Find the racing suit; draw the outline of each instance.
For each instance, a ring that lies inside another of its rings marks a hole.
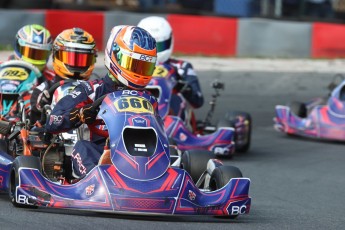
[[[104,95],[119,90],[127,89],[122,84],[110,78],[107,73],[107,75],[101,79],[98,79],[90,81],[80,81],[80,84],[76,86],[72,92],[61,99],[56,105],[48,118],[45,126],[46,132],[53,133],[58,133],[65,132],[72,129],[78,128],[82,123],[79,114],[79,110],[85,105],[93,103],[93,101]],[[72,167],[74,175],[78,177],[82,177],[98,164],[98,161],[102,153],[105,142],[105,138],[91,133],[90,136],[91,142],[83,140],[77,142],[73,149],[71,157],[72,161]]]
[[[191,63],[181,60],[173,59],[169,58],[164,64],[168,64],[176,68],[177,73],[182,81],[186,82],[186,86],[182,86],[176,85],[178,86],[174,88],[178,91],[183,89],[185,89],[181,92],[183,96],[189,103],[193,108],[199,108],[203,105],[204,101],[203,94],[202,94],[200,85],[196,74]],[[170,108],[173,115],[182,115],[179,112],[183,103],[182,99],[177,94],[173,94],[171,99]],[[183,119],[184,121],[184,117],[180,117]]]

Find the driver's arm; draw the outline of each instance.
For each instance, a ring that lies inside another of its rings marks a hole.
[[[84,105],[89,104],[93,102],[88,96],[88,94],[82,84],[77,85],[72,92],[61,99],[56,105],[47,119],[45,127],[46,131],[52,133],[59,133],[63,132],[79,127],[81,124],[80,115],[79,111]]]
[[[189,103],[195,108],[199,108],[203,105],[204,101],[203,95],[201,91],[201,89],[198,78],[195,72],[191,63],[184,61],[178,70],[178,73],[182,79],[182,80],[186,81],[188,88],[189,89],[183,92],[182,93]]]

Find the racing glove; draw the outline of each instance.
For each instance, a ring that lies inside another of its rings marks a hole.
[[[182,80],[178,80],[174,88],[174,90],[176,90],[178,92],[182,93],[186,92],[191,91],[191,88],[189,84],[188,83],[188,82]]]
[[[99,107],[96,108],[92,107],[92,104],[88,104],[79,109],[80,118],[81,122],[88,124],[90,124],[94,123],[96,118],[99,111]]]
[[[36,107],[38,110],[38,111],[42,112],[43,107],[46,105],[50,105],[52,101],[52,99],[47,90],[45,90],[39,94],[37,101]]]

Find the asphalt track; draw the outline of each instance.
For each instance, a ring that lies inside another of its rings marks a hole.
[[[274,105],[283,104],[291,100],[304,100],[309,98],[327,94],[326,86],[330,80],[333,73],[312,73],[246,72],[235,72],[199,71],[202,87],[207,102],[211,97],[212,91],[209,85],[213,79],[217,78],[225,82],[226,87],[218,101],[214,120],[219,119],[227,110],[242,110],[251,113],[253,120],[253,128],[252,145],[250,151],[244,154],[236,154],[232,160],[225,160],[225,164],[230,164],[240,167],[244,175],[251,179],[250,194],[252,198],[251,214],[238,217],[234,220],[202,216],[188,217],[157,217],[116,215],[87,212],[55,210],[41,208],[32,210],[14,208],[5,195],[0,195],[0,230],[45,229],[138,229],[157,230],[166,229],[210,229],[214,230],[221,229],[342,229],[345,222],[344,211],[345,204],[344,161],[345,157],[344,144],[289,137],[274,130],[272,126],[272,118],[274,114]],[[204,107],[196,112],[199,118],[203,118],[209,106],[205,103]]]

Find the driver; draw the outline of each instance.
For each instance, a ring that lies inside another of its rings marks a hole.
[[[181,80],[185,82],[185,85],[178,85],[174,89],[181,92],[185,99],[195,108],[199,108],[203,105],[204,101],[203,95],[200,86],[197,76],[190,62],[171,58],[174,43],[173,32],[171,26],[165,18],[156,16],[151,16],[141,20],[138,25],[140,27],[148,31],[156,39],[157,45],[157,54],[158,64],[165,64],[173,66],[176,70],[177,74],[180,76]],[[171,100],[170,104],[173,115],[178,115],[182,101],[181,98],[173,94]]]
[[[92,102],[102,96],[115,91],[128,89],[143,90],[150,81],[155,67],[156,59],[156,44],[155,40],[148,32],[141,28],[134,26],[117,26],[112,29],[105,51],[105,65],[109,71],[104,78],[89,81],[81,81],[70,94],[64,97],[58,102],[47,120],[46,127],[46,131],[52,133],[58,133],[67,131],[78,127],[83,123],[90,125],[94,123],[99,109],[92,108]],[[91,142],[83,140],[77,142],[72,152],[72,169],[75,177],[82,177],[97,165],[105,144],[105,138],[90,133]]]
[[[33,124],[41,118],[42,109],[44,105],[51,104],[52,99],[48,91],[51,86],[56,83],[65,80],[69,79],[73,81],[66,84],[76,84],[76,80],[88,80],[93,71],[96,61],[97,53],[95,41],[92,35],[80,28],[73,28],[71,29],[67,29],[61,32],[56,38],[53,43],[53,68],[56,74],[52,81],[48,81],[44,82],[34,89],[30,101],[31,106],[30,123]]]

